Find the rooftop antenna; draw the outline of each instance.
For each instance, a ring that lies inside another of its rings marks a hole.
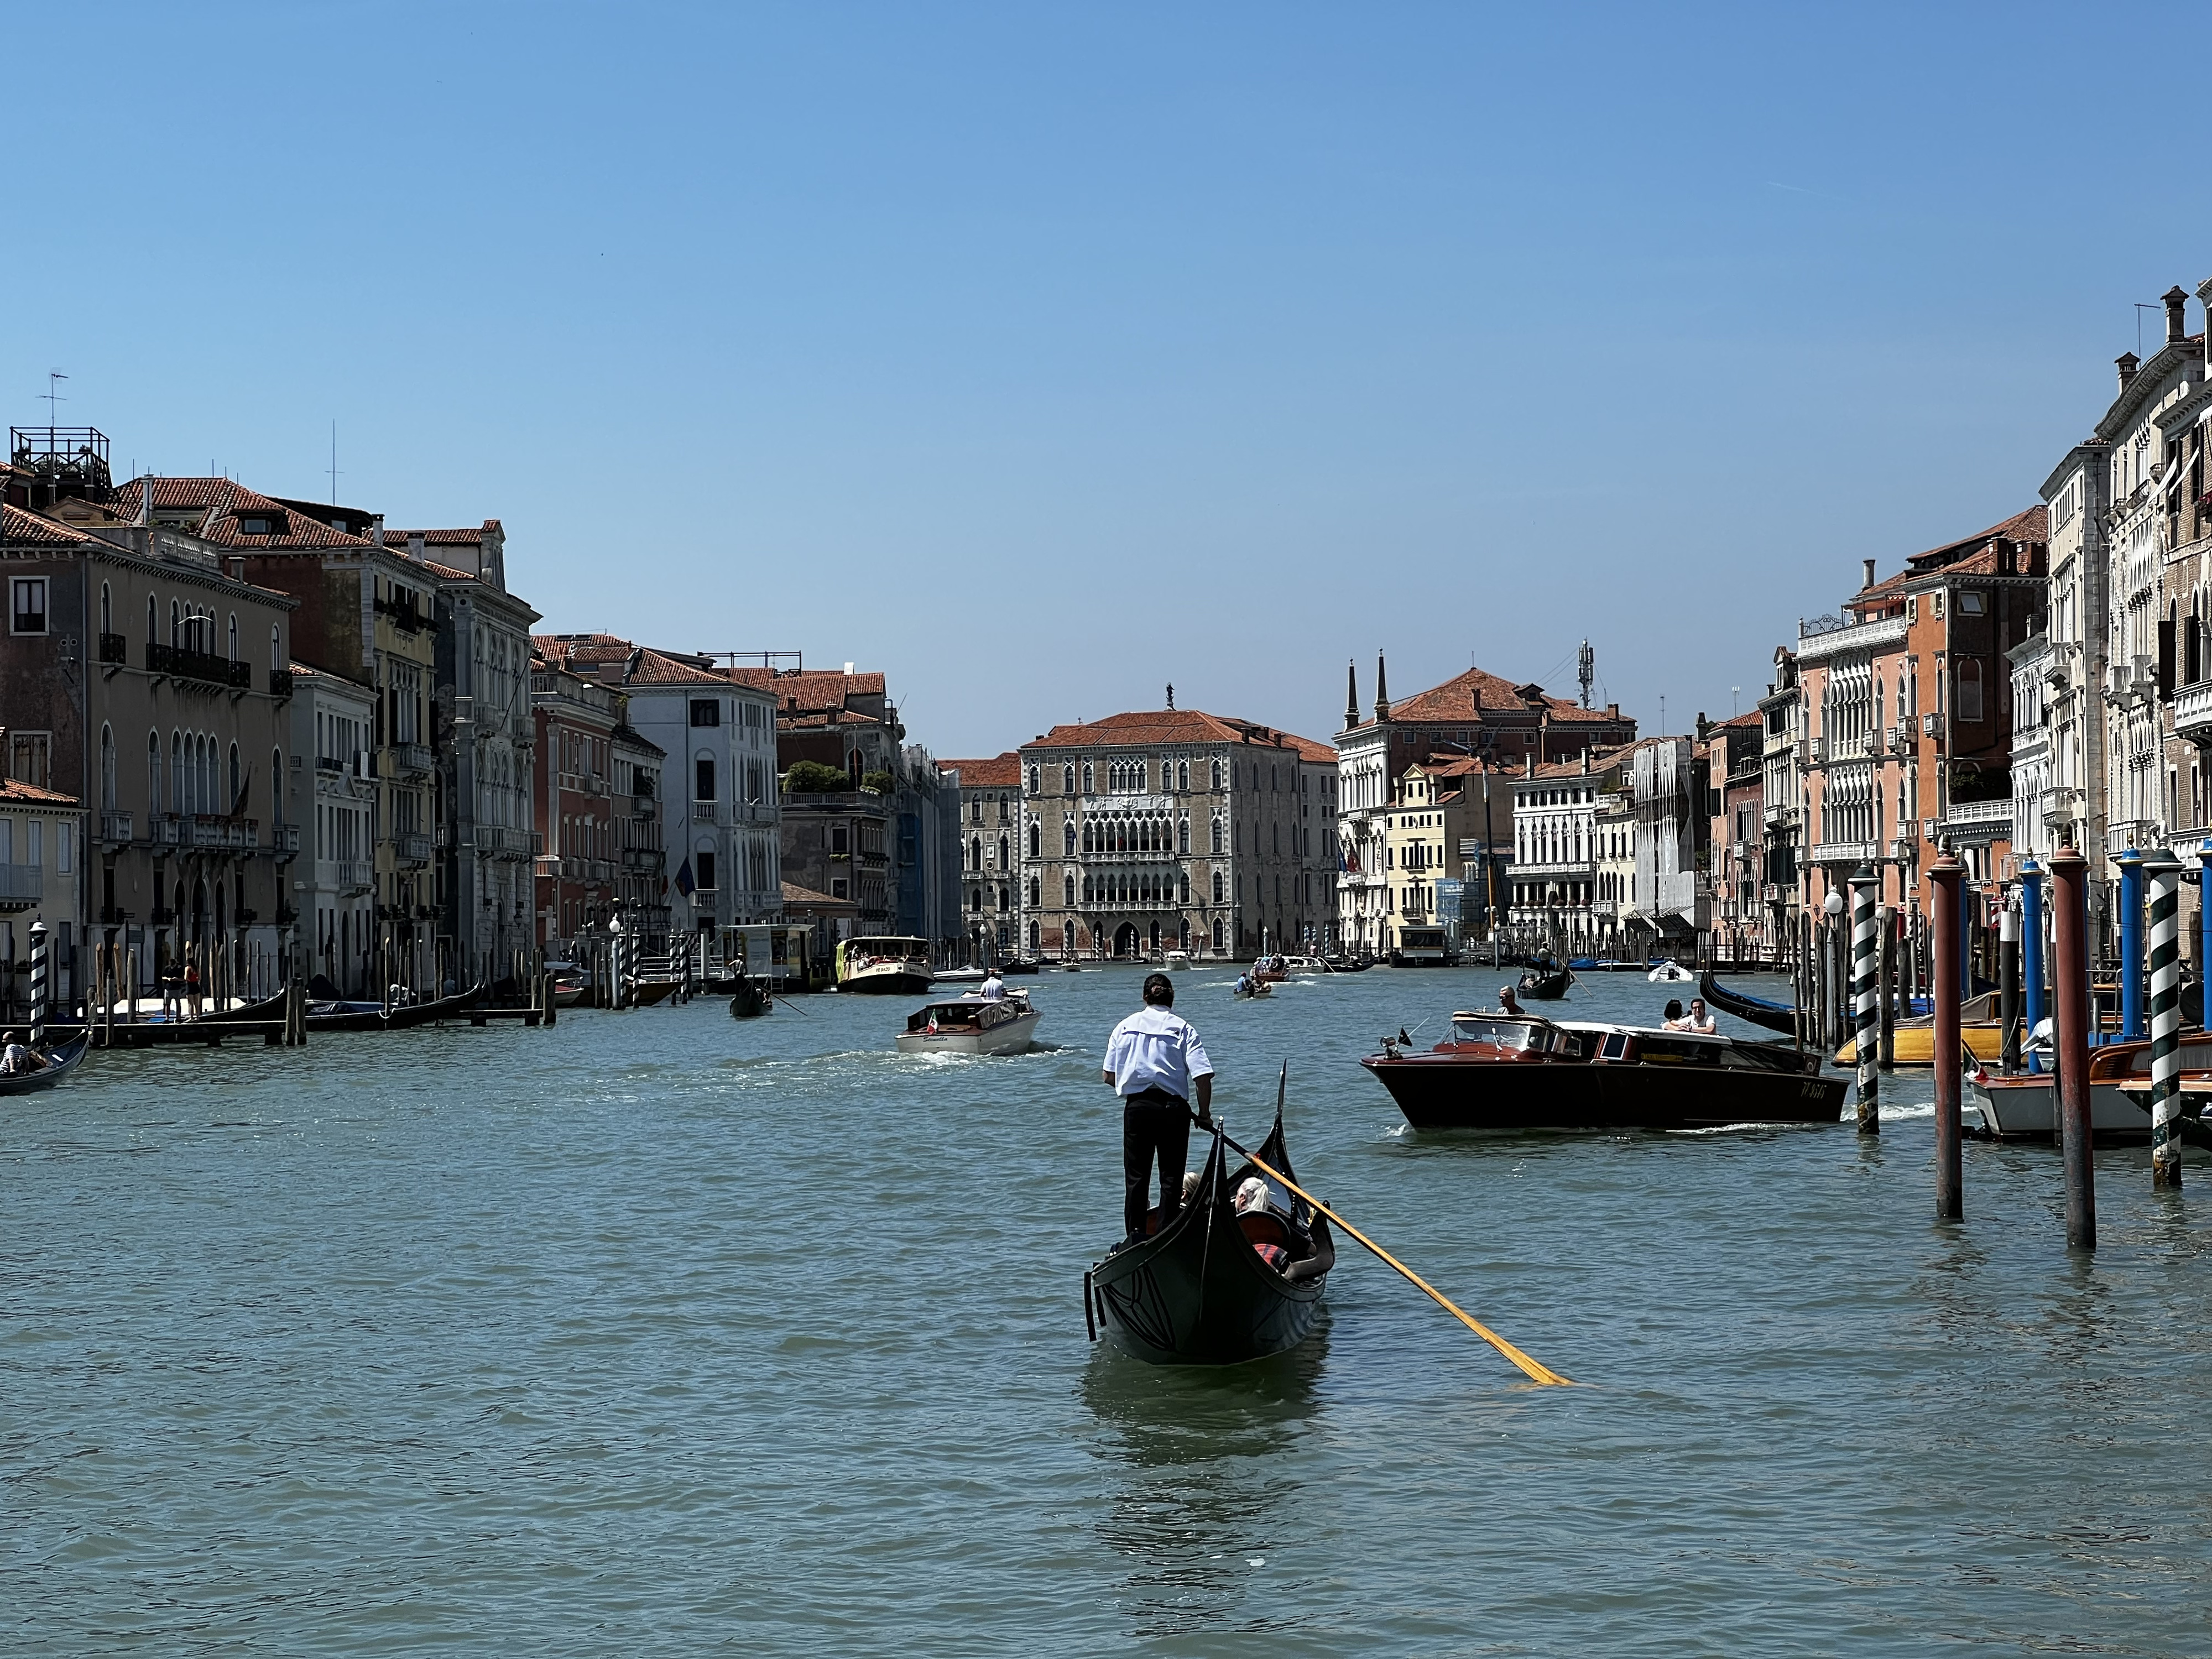
[[[1587,639],[1581,642],[1577,655],[1577,678],[1580,687],[1581,706],[1587,710],[1590,706],[1591,686],[1595,678],[1594,653]]]
[[[49,404],[49,428],[58,427],[58,404],[67,399],[58,392],[58,382],[70,378],[64,372],[55,369],[49,372],[49,392],[42,396]]]
[[[1666,700],[1663,694],[1659,697],[1660,708],[1660,723],[1662,730],[1659,735],[1662,737],[1666,736]]]

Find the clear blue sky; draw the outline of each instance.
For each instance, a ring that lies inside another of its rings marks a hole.
[[[784,647],[887,670],[915,737],[944,755],[996,751],[1060,721],[1177,700],[1326,737],[1340,724],[1345,661],[1387,647],[1400,696],[1477,662],[1570,692],[1576,642],[1592,641],[1605,692],[1655,727],[1757,696],[1775,645],[1856,586],[1861,556],[1898,561],[2016,512],[2109,399],[2113,356],[2136,344],[2136,304],[2212,273],[2191,155],[2186,74],[2207,47],[2203,13],[2022,7],[1025,6],[407,6],[32,9],[12,17],[6,418],[43,424],[47,369],[67,370],[62,417],[111,433],[118,467],[228,471],[269,493],[326,495],[330,422],[339,423],[339,495],[404,524],[506,522],[513,582],[556,629],[606,629],[679,649]],[[2115,144],[2163,97],[2170,143]]]

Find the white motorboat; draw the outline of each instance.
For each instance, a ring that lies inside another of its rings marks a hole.
[[[905,1030],[896,1036],[896,1047],[901,1054],[943,1053],[994,1055],[1021,1052],[1030,1048],[1042,1016],[1024,993],[1017,991],[990,1000],[973,994],[928,1003],[908,1018]]]
[[[937,983],[980,983],[989,977],[989,970],[982,968],[954,968],[938,970],[934,975]]]
[[[2106,1044],[2091,1051],[2089,1069],[2091,1127],[2098,1146],[2147,1143],[2150,1138],[2151,1044],[2144,1039]],[[2057,1091],[2050,1048],[2039,1042],[2029,1045],[2044,1068],[2040,1073],[2003,1075],[1984,1066],[1967,1075],[1965,1104],[1978,1111],[1989,1133],[1999,1139],[2048,1141],[2057,1139]],[[2212,1069],[2212,1040],[2199,1033],[2182,1041],[2177,1052],[2185,1116],[2196,1117]]]
[[[910,994],[926,993],[934,975],[931,969],[929,940],[909,936],[871,936],[849,939],[837,945],[835,959],[836,986],[840,992]]]
[[[1647,978],[1650,982],[1687,982],[1697,979],[1695,974],[1669,958],[1659,963],[1649,971]]]
[[[1188,953],[1180,950],[1172,950],[1165,952],[1164,965],[1169,972],[1182,972],[1189,970],[1192,966],[1192,960]]]
[[[1320,957],[1304,956],[1293,956],[1285,958],[1285,965],[1290,972],[1296,974],[1318,974],[1327,971],[1327,966]]]

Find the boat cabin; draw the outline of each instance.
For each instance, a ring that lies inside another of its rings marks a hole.
[[[1446,931],[1441,927],[1406,926],[1398,928],[1396,944],[1390,955],[1393,964],[1403,966],[1442,966],[1447,963]]]
[[[1018,993],[994,1000],[973,996],[930,1002],[909,1017],[905,1028],[908,1032],[918,1034],[964,1030],[987,1030],[1030,1013],[1031,1006],[1025,997]]]
[[[1455,1059],[1494,1061],[1535,1061],[1692,1066],[1791,1072],[1806,1070],[1808,1059],[1816,1068],[1819,1056],[1801,1056],[1782,1045],[1745,1041],[1725,1036],[1587,1022],[1556,1023],[1536,1016],[1462,1011],[1452,1015],[1452,1036],[1436,1044],[1431,1053]]]

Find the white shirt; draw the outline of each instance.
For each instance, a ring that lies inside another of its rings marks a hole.
[[[980,995],[986,1000],[1001,1000],[1006,994],[1003,981],[994,971],[980,986]]]
[[[1149,1006],[1120,1022],[1111,1035],[1103,1069],[1113,1073],[1117,1094],[1126,1098],[1154,1086],[1187,1101],[1191,1096],[1193,1079],[1213,1074],[1213,1069],[1194,1027],[1170,1009]]]
[[[0,1050],[0,1073],[15,1074],[32,1070],[32,1052],[21,1044],[11,1042],[6,1045],[4,1050]]]

